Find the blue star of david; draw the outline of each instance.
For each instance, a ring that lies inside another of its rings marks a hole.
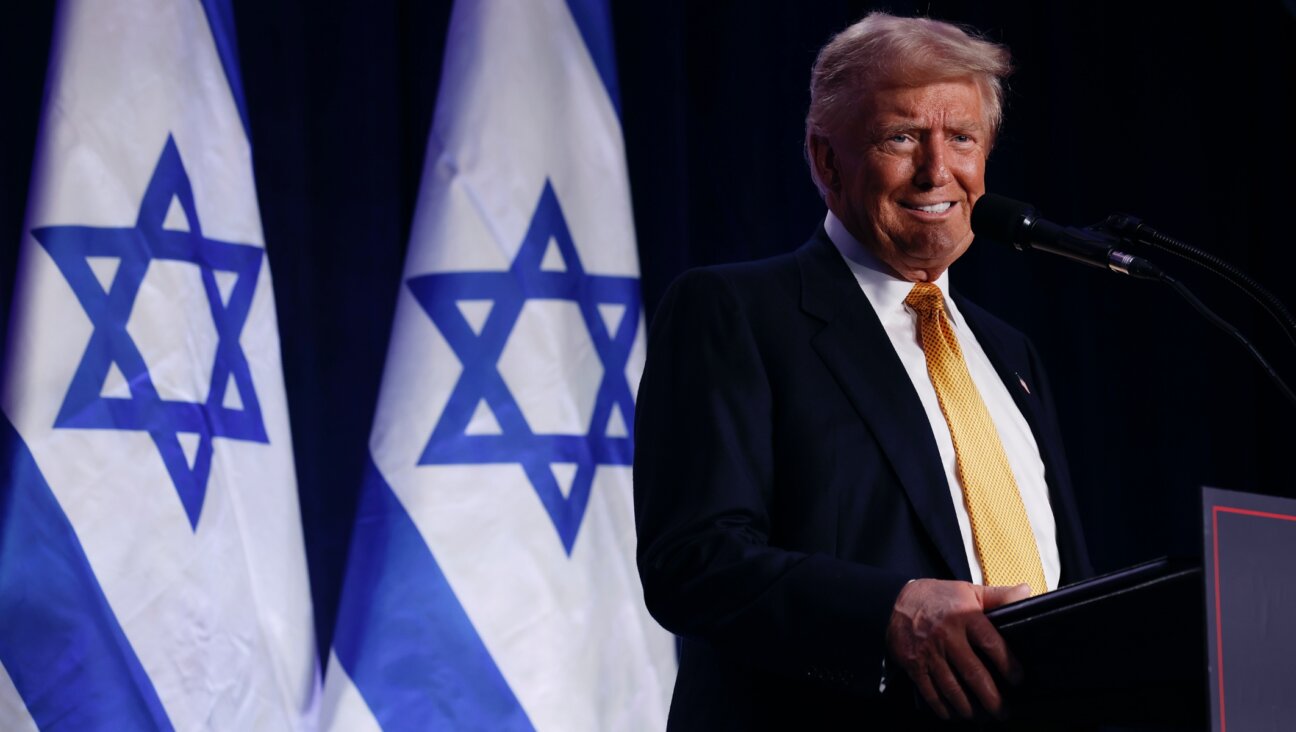
[[[135,227],[48,226],[31,231],[55,262],[95,327],[53,426],[59,428],[145,431],[151,436],[176,489],[192,528],[196,530],[212,465],[213,437],[268,443],[247,360],[238,339],[249,312],[263,255],[259,247],[212,240],[202,234],[191,185],[174,140],[169,136],[142,199]],[[210,389],[205,403],[161,399],[140,351],[126,326],[151,260],[170,260],[197,264],[218,337]],[[114,363],[128,384],[130,397],[103,396],[103,386]],[[90,257],[120,260],[110,285],[101,285],[90,264]],[[173,198],[186,216],[189,231],[162,228]],[[215,275],[216,271],[231,272],[237,277],[227,298],[222,298]],[[192,464],[186,457],[179,438],[182,434],[199,436]],[[243,408],[225,407],[226,392],[232,380]]]
[[[520,464],[546,510],[567,553],[571,553],[589,499],[596,466],[632,464],[633,437],[607,435],[614,410],[619,408],[628,433],[634,417],[634,400],[625,372],[640,317],[638,278],[590,275],[584,271],[553,188],[547,180],[526,234],[510,269],[502,271],[427,274],[412,278],[406,284],[454,350],[464,368],[420,458],[420,465],[477,464]],[[538,434],[533,431],[498,369],[499,358],[527,300],[560,300],[576,302],[604,370],[586,434]],[[499,434],[467,434],[466,430],[478,404],[484,399],[499,423]],[[493,302],[490,312],[477,333],[456,304],[464,300]],[[570,489],[565,497],[550,466],[563,463],[577,465]],[[541,269],[546,247],[553,240],[565,264],[565,271]],[[598,305],[621,305],[625,311],[612,333],[599,315]]]

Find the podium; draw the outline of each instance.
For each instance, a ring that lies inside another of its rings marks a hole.
[[[1206,632],[1210,669],[1209,690],[1211,729],[1221,732],[1228,730],[1291,730],[1296,722],[1296,500],[1206,488],[1203,501]]]
[[[1203,560],[1160,559],[1062,588],[988,613],[1023,666],[1025,681],[1005,692],[1016,724],[1110,725],[1157,729],[1286,730],[1296,725],[1296,500],[1204,488],[1203,493]]]
[[[1025,675],[1022,685],[1006,690],[1014,722],[1143,725],[1199,730],[1207,716],[1207,665],[1202,567],[1194,560],[1160,559],[1069,586],[987,613],[1022,665]]]

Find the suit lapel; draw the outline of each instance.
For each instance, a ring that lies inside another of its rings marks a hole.
[[[1033,376],[1026,354],[1023,350],[1010,348],[1005,344],[1000,331],[992,327],[985,313],[977,306],[956,293],[951,293],[972,332],[1013,399],[1018,409],[1026,420],[1042,452],[1049,452],[1041,437],[1041,405],[1036,385],[1030,384],[1026,377]]]
[[[970,581],[970,572],[941,460],[927,416],[909,378],[874,310],[822,228],[813,240],[796,253],[801,273],[802,309],[825,322],[824,328],[812,339],[813,346],[853,406],[871,430],[896,473],[916,513],[954,578]]]

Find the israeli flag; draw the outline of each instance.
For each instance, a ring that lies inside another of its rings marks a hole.
[[[662,730],[675,672],[673,641],[646,613],[635,564],[631,475],[634,398],[644,356],[643,319],[607,6],[597,0],[465,0],[455,4],[415,221],[370,445],[371,463],[362,491],[325,691],[324,719],[335,730]]]
[[[290,730],[316,727],[319,677],[271,279],[263,242],[228,0],[63,1],[57,19],[2,380],[0,439],[0,730]]]

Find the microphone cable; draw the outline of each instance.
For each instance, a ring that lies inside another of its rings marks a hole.
[[[1203,303],[1183,284],[1164,272],[1158,279],[1167,284],[1205,318],[1230,335],[1243,345],[1261,366],[1278,388],[1295,407],[1296,405],[1296,394],[1281,377],[1255,346],[1234,326]]]
[[[1152,247],[1177,256],[1213,273],[1241,290],[1275,320],[1292,344],[1296,346],[1296,320],[1282,301],[1241,270],[1221,258],[1171,237],[1143,224],[1138,218],[1125,214],[1111,214],[1097,228],[1111,231],[1130,241]]]

